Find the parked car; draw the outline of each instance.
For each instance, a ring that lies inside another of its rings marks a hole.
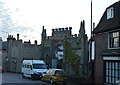
[[[1,65],[0,67],[0,73],[3,73],[4,71],[4,69]]]
[[[65,70],[59,69],[49,69],[46,73],[42,74],[42,76],[41,80],[44,81],[49,81],[51,84],[56,83],[64,83],[62,84],[66,85],[67,79],[67,77],[64,71]]]

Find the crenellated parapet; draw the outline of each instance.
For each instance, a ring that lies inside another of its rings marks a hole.
[[[8,35],[8,38],[14,38],[13,35]]]
[[[66,37],[64,36],[71,37],[72,33],[71,35],[72,31],[71,33],[72,29],[72,27],[66,27],[64,28],[58,28],[52,29],[52,39],[60,39],[58,38],[64,39]]]
[[[52,36],[47,36],[46,39],[52,39]]]
[[[12,35],[8,35],[7,41],[8,40],[16,40],[14,36]]]
[[[78,38],[79,36],[79,34],[74,34],[74,36],[73,34],[71,38]]]
[[[58,28],[52,29],[52,32],[59,31],[57,32],[62,31],[71,31],[72,29],[72,27],[67,27],[63,28]]]

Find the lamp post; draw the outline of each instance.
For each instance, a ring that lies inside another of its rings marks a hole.
[[[93,9],[92,4],[92,0],[91,1],[91,31],[90,44],[89,42],[90,46],[90,75],[91,83],[94,84],[94,59],[92,58],[93,56],[92,51],[94,51],[93,48],[93,41],[94,43],[93,38],[93,29],[95,25],[96,24],[92,22],[92,17],[93,19],[92,12],[92,7]]]
[[[91,39],[92,37],[92,0],[91,1]]]

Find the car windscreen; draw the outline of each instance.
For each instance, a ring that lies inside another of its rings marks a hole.
[[[33,64],[33,68],[36,69],[46,69],[47,68],[45,64]]]
[[[55,74],[64,74],[66,73],[62,70],[57,70],[56,69]]]

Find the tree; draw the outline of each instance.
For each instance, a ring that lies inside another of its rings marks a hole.
[[[66,40],[68,39],[65,39],[64,46],[64,52],[65,62],[70,63],[72,63],[73,55],[72,48],[70,47],[70,43]]]
[[[65,37],[64,46],[64,58],[65,66],[64,64],[65,67],[64,68],[66,72],[66,64],[70,65],[76,72],[79,72],[79,68],[78,70],[80,63],[80,56],[76,55],[73,51],[73,49],[72,49],[70,44]]]

